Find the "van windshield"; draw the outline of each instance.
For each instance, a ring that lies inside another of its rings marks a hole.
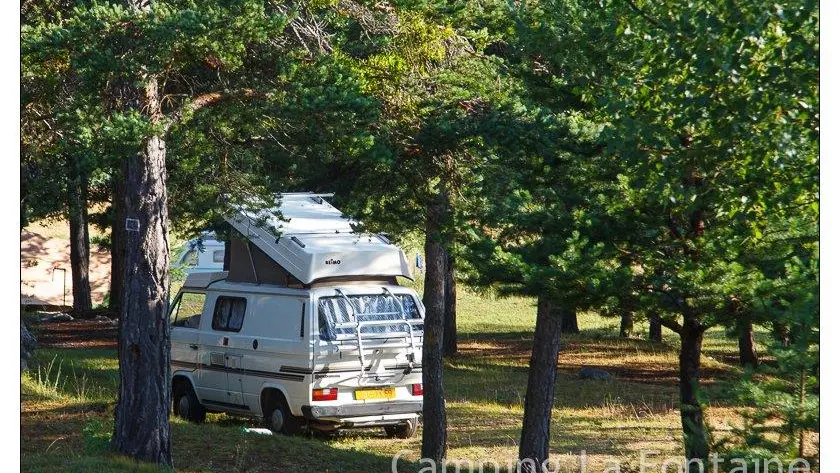
[[[354,322],[353,313],[358,321],[393,320],[399,320],[403,318],[403,312],[406,319],[420,319],[420,314],[414,298],[408,294],[397,294],[393,296],[386,294],[376,294],[374,295],[359,295],[320,297],[319,302],[319,324],[320,336],[322,340],[336,340],[338,335],[353,335],[356,331],[352,328],[335,328],[336,323]],[[384,334],[396,332],[405,332],[408,328],[404,325],[403,324],[362,327],[361,334]],[[418,323],[414,329],[422,331],[422,327]]]

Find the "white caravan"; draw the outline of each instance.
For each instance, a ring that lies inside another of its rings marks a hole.
[[[171,305],[171,366],[174,413],[195,423],[203,420],[207,411],[249,415],[260,418],[275,432],[292,433],[303,427],[328,431],[340,428],[383,426],[388,436],[412,437],[422,408],[422,370],[421,355],[424,309],[414,290],[397,284],[397,276],[411,277],[406,255],[383,236],[356,234],[340,212],[316,194],[283,194],[280,209],[284,219],[241,211],[228,220],[240,236],[232,238],[230,264],[224,272],[190,274]]]
[[[225,246],[224,242],[216,240],[215,234],[209,233],[203,233],[200,237],[192,239],[185,243],[184,249],[176,260],[175,266],[182,268],[186,274],[205,272],[215,272],[223,270],[223,266],[225,258]]]

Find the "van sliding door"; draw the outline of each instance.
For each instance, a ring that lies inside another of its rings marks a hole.
[[[244,355],[243,359],[245,374],[243,380],[244,403],[250,405],[252,410],[260,409],[260,393],[265,386],[281,386],[286,394],[294,415],[301,415],[297,406],[308,402],[308,385],[304,383],[304,378],[311,370],[311,352],[309,348],[307,307],[306,299],[296,296],[262,294],[253,296],[250,301],[252,306],[245,321],[243,330],[237,340],[236,352]]]

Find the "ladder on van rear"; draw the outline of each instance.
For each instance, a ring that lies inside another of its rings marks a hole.
[[[365,351],[381,349],[400,349],[409,348],[410,351],[407,356],[409,369],[413,369],[415,364],[415,354],[418,348],[414,338],[422,335],[422,329],[418,331],[415,327],[424,323],[423,318],[408,318],[402,303],[387,287],[382,287],[384,295],[392,299],[398,309],[397,311],[379,312],[364,312],[365,316],[388,317],[384,319],[374,320],[359,320],[359,313],[353,301],[340,289],[334,289],[346,303],[350,312],[350,321],[334,323],[336,331],[335,342],[355,342],[351,344],[340,343],[338,347],[339,351],[349,352],[357,351],[360,364],[359,378],[363,377],[366,367],[366,358]],[[392,331],[381,333],[363,333],[363,329],[367,327],[383,327],[385,326],[397,326],[404,327],[404,331]],[[340,333],[338,329],[352,329],[353,333]],[[393,341],[393,339],[403,339],[400,341]]]

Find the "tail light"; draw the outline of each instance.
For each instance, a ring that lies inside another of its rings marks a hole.
[[[312,389],[312,401],[332,401],[337,400],[338,390],[337,388],[326,388],[322,389]]]
[[[412,384],[411,387],[412,395],[415,396],[422,396],[423,394],[423,385],[421,384]]]

